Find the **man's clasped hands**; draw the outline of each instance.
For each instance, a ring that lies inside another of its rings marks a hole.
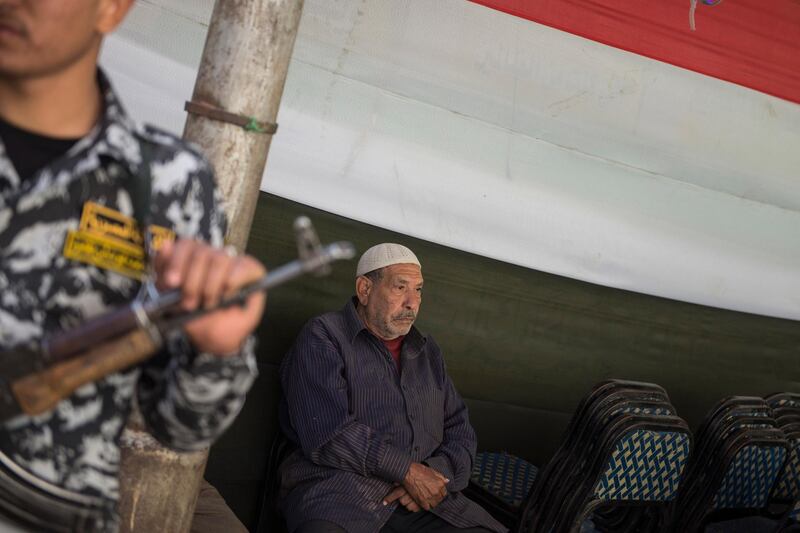
[[[393,488],[382,501],[385,506],[397,501],[409,511],[416,512],[423,510],[429,511],[438,505],[447,494],[446,484],[450,482],[446,477],[436,470],[420,463],[412,463],[402,483]]]

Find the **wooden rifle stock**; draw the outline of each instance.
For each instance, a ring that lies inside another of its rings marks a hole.
[[[114,339],[100,344],[86,351],[82,355],[60,362],[41,371],[21,377],[11,383],[11,388],[22,411],[31,416],[40,414],[54,408],[57,403],[83,385],[99,380],[103,377],[131,366],[150,357],[159,347],[144,329],[136,329]]]
[[[42,356],[46,364],[54,364],[62,360],[70,358],[87,351],[94,345],[109,341],[140,327],[141,323],[137,319],[136,313],[131,305],[127,305],[95,318],[72,330],[68,330],[46,340],[42,345]],[[180,291],[171,291],[161,295],[158,302],[144,303],[142,308],[150,321],[155,322],[162,318],[165,314],[175,310],[180,298]]]

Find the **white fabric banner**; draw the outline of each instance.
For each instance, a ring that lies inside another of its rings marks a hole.
[[[594,283],[706,305],[800,320],[800,106],[792,103],[459,0],[306,1],[262,190],[351,218],[485,256]],[[138,2],[124,27],[106,42],[102,61],[130,110],[138,118],[180,134],[184,121],[183,102],[190,98],[213,1],[146,0]]]

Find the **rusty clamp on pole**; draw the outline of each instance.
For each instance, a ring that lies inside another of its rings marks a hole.
[[[250,117],[230,112],[209,104],[190,101],[185,102],[184,110],[192,114],[205,117],[210,119],[235,125],[242,127],[245,131],[271,135],[276,133],[278,125],[272,122],[259,121],[254,117]]]

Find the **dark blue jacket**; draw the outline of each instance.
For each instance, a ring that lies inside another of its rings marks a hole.
[[[476,449],[476,435],[469,422],[467,409],[449,377],[438,345],[413,327],[403,342],[400,374],[383,343],[366,329],[356,310],[353,299],[343,309],[312,319],[304,328],[281,366],[281,380],[284,393],[282,424],[285,434],[300,447],[281,467],[282,505],[290,531],[305,521],[315,519],[332,521],[352,533],[379,532],[398,504],[383,506],[382,499],[395,485],[401,482],[411,462],[423,462],[450,478],[447,496],[432,512],[457,527],[483,526],[498,532],[506,530],[480,507],[458,492],[467,486]]]

